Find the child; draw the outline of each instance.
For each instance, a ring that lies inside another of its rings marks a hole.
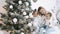
[[[59,30],[58,26],[53,25],[56,23],[54,22],[52,22],[52,14],[49,12],[45,15],[46,17],[45,21],[47,22],[44,24],[48,26],[48,28],[46,28],[46,34],[60,34],[60,28]]]
[[[51,18],[52,14],[49,12],[44,16],[46,17],[45,19],[46,23],[44,24],[49,26],[50,24],[50,22],[49,22]]]
[[[43,24],[43,25],[40,30],[41,33],[42,31],[42,34],[46,34],[46,30],[47,31],[50,24],[50,22],[49,21],[52,15],[49,11],[48,13],[45,14],[45,17],[43,21],[44,21]]]

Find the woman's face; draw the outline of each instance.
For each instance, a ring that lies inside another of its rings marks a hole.
[[[40,11],[41,14],[46,14],[46,11],[43,7]]]

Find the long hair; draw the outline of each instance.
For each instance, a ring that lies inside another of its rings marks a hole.
[[[40,10],[45,8],[41,7],[39,7],[38,10],[38,14],[40,15],[44,15],[42,14],[41,14]]]
[[[39,7],[38,9],[38,13],[42,8],[44,7]]]

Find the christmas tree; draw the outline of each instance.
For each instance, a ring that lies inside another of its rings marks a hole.
[[[6,2],[7,4],[2,8],[6,9],[7,13],[8,14],[5,14],[2,16],[4,24],[7,24],[1,28],[3,29],[1,30],[11,30],[11,31],[15,30],[13,31],[17,33],[14,34],[18,33],[16,34],[22,34],[20,33],[24,32],[24,34],[29,34],[25,32],[31,32],[30,27],[29,28],[27,24],[31,22],[32,19],[31,18],[32,9],[31,8],[31,1],[29,0],[6,0]],[[9,33],[12,34],[12,33],[13,32]]]

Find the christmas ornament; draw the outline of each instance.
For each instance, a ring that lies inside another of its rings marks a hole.
[[[21,9],[21,12],[24,12],[25,10],[26,9]]]
[[[26,19],[30,17],[29,16],[25,16]]]
[[[22,1],[21,0],[17,2],[20,4],[22,4]]]
[[[13,5],[10,5],[9,8],[12,9],[13,9]]]
[[[26,7],[25,4],[22,4],[22,9],[24,9]]]
[[[28,13],[24,12],[23,11],[23,15],[26,15]]]
[[[28,7],[26,7],[25,10],[28,11],[31,9]]]
[[[13,18],[13,22],[16,23],[17,22],[17,18]]]
[[[25,5],[28,6],[29,6],[29,2],[25,2]]]
[[[24,34],[24,32],[21,32],[21,34]]]
[[[28,23],[28,26],[31,27],[32,25],[32,23]]]
[[[14,15],[14,13],[10,13],[10,15]]]
[[[23,7],[20,5],[18,5],[18,9],[21,10],[23,10],[21,8]]]

